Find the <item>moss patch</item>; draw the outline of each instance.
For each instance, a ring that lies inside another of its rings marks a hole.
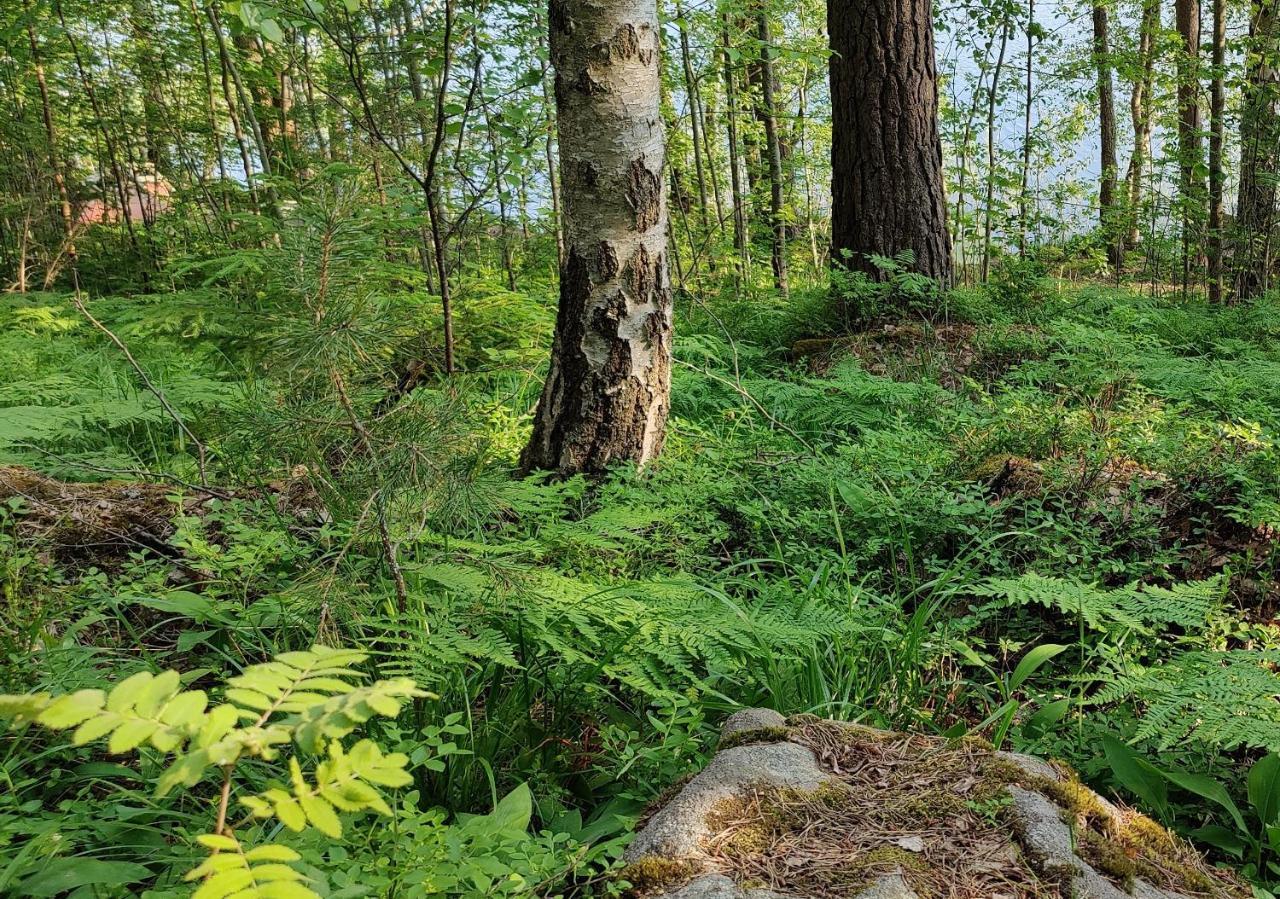
[[[631,897],[637,897],[657,892],[667,887],[687,881],[697,873],[695,866],[689,862],[648,855],[626,866],[616,876],[618,881],[624,881],[630,885],[624,895]]]
[[[768,726],[766,727],[754,728],[733,733],[721,739],[717,749],[721,751],[738,746],[754,744],[769,744],[783,742],[789,738],[790,732],[786,726]]]

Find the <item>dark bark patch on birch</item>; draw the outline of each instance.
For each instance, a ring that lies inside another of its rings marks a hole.
[[[640,47],[636,29],[632,24],[628,23],[618,28],[605,51],[610,51],[613,58],[621,60],[629,59],[639,52]]]
[[[596,276],[597,283],[608,281],[615,277],[619,270],[619,261],[616,250],[608,240],[602,240],[599,245],[597,257]]]
[[[549,25],[554,31],[565,34],[571,34],[574,26],[568,14],[566,0],[551,0],[549,7]]]
[[[628,265],[625,282],[633,297],[638,301],[643,301],[647,299],[655,286],[656,280],[653,262],[645,246],[642,243]]]
[[[636,230],[642,233],[657,225],[661,208],[661,185],[659,177],[646,166],[643,157],[632,161],[628,171],[627,198],[634,212]]]
[[[571,170],[580,185],[588,189],[594,189],[598,186],[599,178],[599,172],[595,165],[589,161],[583,160],[578,160]]]

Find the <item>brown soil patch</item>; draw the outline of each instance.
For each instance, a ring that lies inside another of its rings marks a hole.
[[[247,500],[271,497],[278,511],[305,518],[323,517],[323,506],[303,471],[294,477],[268,485],[265,491],[250,489],[201,492],[161,483],[116,481],[98,482],[65,482],[21,466],[0,466],[0,504],[18,501],[12,527],[19,538],[36,542],[49,561],[74,567],[93,565],[109,570],[138,551],[171,557],[177,554],[168,541],[175,531],[174,519],[180,516],[205,516],[220,497]]]
[[[976,326],[965,323],[942,323],[889,321],[876,323],[852,336],[835,339],[798,340],[791,349],[790,357],[794,360],[807,360],[812,373],[824,374],[840,359],[850,354],[857,357],[867,372],[901,381],[935,378],[943,386],[952,390],[962,389],[967,377],[989,382],[1025,358],[1016,354],[1002,354],[982,345]],[[1028,326],[1020,326],[1028,335],[1033,331]]]

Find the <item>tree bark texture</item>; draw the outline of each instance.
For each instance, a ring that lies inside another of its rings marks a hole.
[[[1199,96],[1201,15],[1199,0],[1175,0],[1175,21],[1181,44],[1177,67],[1178,141],[1180,176],[1180,198],[1182,206],[1182,274],[1184,291],[1189,281],[1192,265],[1193,227],[1199,211],[1204,207],[1206,199],[1203,179],[1197,172],[1203,164],[1201,154],[1201,114]]]
[[[1095,4],[1092,11],[1093,27],[1093,53],[1096,70],[1099,111],[1101,169],[1099,187],[1100,224],[1106,245],[1108,260],[1114,272],[1118,275],[1123,263],[1122,233],[1117,220],[1117,174],[1118,170],[1116,114],[1110,48],[1108,11],[1105,5]]]
[[[554,67],[563,208],[567,255],[561,270],[560,300],[550,370],[537,408],[533,433],[521,459],[524,470],[551,470],[561,474],[594,473],[621,461],[643,465],[660,453],[669,406],[673,302],[668,274],[666,192],[664,188],[664,135],[660,117],[659,36],[656,0],[551,0],[549,21],[551,56]]]
[[[938,118],[938,91],[931,0],[829,0],[828,26],[833,54],[831,61],[833,204],[832,228],[833,260],[841,260],[847,250],[846,265],[875,277],[880,274],[867,255],[891,256],[911,250],[918,272],[950,284],[951,262]]]
[[[1271,268],[1276,257],[1273,233],[1276,227],[1277,176],[1280,170],[1280,0],[1254,0],[1248,45],[1247,76],[1241,114],[1241,161],[1233,252],[1236,299],[1254,299],[1270,287]]]

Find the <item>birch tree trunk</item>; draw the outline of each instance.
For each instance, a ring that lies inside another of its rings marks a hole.
[[[1151,140],[1153,125],[1151,98],[1154,82],[1155,42],[1160,26],[1161,0],[1144,0],[1139,30],[1138,53],[1140,72],[1133,84],[1130,102],[1130,109],[1134,135],[1134,146],[1127,175],[1127,244],[1132,247],[1139,243],[1139,223],[1143,181],[1147,162],[1151,157]]]
[[[668,275],[666,193],[663,188],[664,136],[660,117],[659,30],[655,0],[552,0],[549,15],[551,56],[554,66],[563,208],[567,256],[561,268],[560,300],[550,370],[536,411],[533,435],[520,460],[524,470],[552,470],[564,475],[600,471],[619,461],[644,465],[661,451],[669,406],[673,301]]]

